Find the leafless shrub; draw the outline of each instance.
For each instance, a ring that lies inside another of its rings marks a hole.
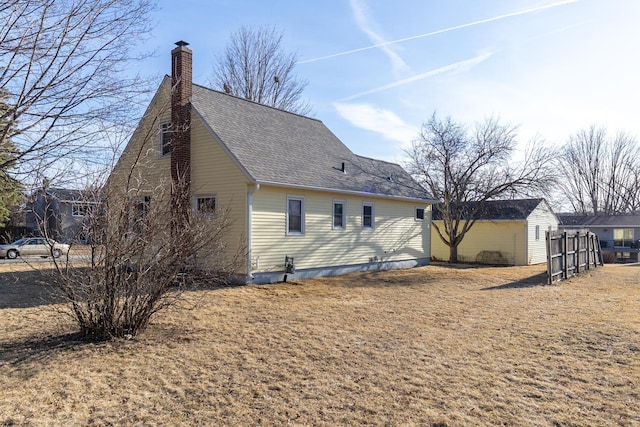
[[[615,252],[612,252],[608,251],[606,252],[602,252],[602,256],[603,262],[609,264],[616,263],[617,261],[617,257]]]
[[[154,314],[179,300],[182,291],[190,288],[195,276],[209,283],[226,283],[233,279],[232,273],[236,271],[244,258],[243,252],[239,250],[229,257],[226,236],[232,222],[229,210],[218,209],[214,212],[191,212],[187,222],[177,224],[174,220],[175,200],[187,200],[176,196],[179,191],[180,184],[159,185],[151,192],[131,188],[125,201],[116,195],[97,191],[87,193],[96,200],[95,209],[88,213],[85,231],[91,237],[84,253],[78,260],[70,256],[56,264],[56,279],[53,284],[69,303],[69,313],[77,323],[83,336],[92,340],[103,340],[115,337],[134,336],[145,328]]]

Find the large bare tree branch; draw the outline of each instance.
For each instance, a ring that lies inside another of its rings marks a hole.
[[[132,123],[137,108],[131,108],[137,94],[147,93],[150,88],[146,81],[130,72],[130,66],[145,55],[135,54],[135,45],[145,38],[150,28],[149,13],[153,8],[152,0],[11,0],[0,5],[0,89],[7,94],[6,103],[11,107],[2,113],[1,120],[5,120],[10,124],[0,131],[0,141],[11,138],[19,151],[15,162],[25,174],[50,165],[67,156],[86,156],[104,135],[104,127],[100,123],[109,122],[114,127]],[[0,160],[0,171],[12,166]]]

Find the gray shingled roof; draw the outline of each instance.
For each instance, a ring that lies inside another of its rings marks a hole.
[[[572,227],[599,227],[631,227],[635,228],[640,227],[640,215],[591,215],[569,214],[559,214],[558,217],[562,225]]]
[[[535,199],[523,199],[501,200],[494,200],[484,202],[482,209],[476,219],[483,220],[523,220],[527,218],[540,203],[545,200],[541,198]],[[442,220],[442,214],[437,206],[433,213],[433,220]],[[465,211],[471,211],[477,202],[469,202],[465,204]]]
[[[256,103],[197,85],[193,85],[192,105],[196,114],[200,116],[254,182],[349,192],[363,192],[386,196],[417,199],[427,199],[427,192],[418,185],[402,167],[396,164],[355,155],[320,121]],[[341,170],[344,162],[346,174]]]
[[[84,190],[66,189],[60,188],[47,188],[47,194],[65,202],[74,201],[86,201],[88,198],[88,191]]]

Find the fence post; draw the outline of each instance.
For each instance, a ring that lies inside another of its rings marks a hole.
[[[547,264],[548,280],[548,284],[552,284],[553,282],[553,274],[554,274],[552,265],[552,261],[553,255],[551,251],[551,231],[546,230],[546,236],[547,258]]]

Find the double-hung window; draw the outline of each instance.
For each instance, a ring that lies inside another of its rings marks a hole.
[[[424,221],[425,217],[425,209],[421,207],[417,207],[415,211],[415,219],[418,221]]]
[[[304,198],[300,197],[294,197],[292,196],[287,198],[287,234],[304,234]]]
[[[374,227],[375,220],[374,215],[374,207],[373,203],[365,202],[362,206],[362,228],[369,229],[375,228]]]
[[[346,226],[345,219],[345,201],[335,200],[333,202],[333,216],[332,225],[333,229],[344,230]]]
[[[171,123],[166,122],[159,125],[159,145],[161,156],[165,156],[171,153],[171,142],[172,136],[171,127]]]

